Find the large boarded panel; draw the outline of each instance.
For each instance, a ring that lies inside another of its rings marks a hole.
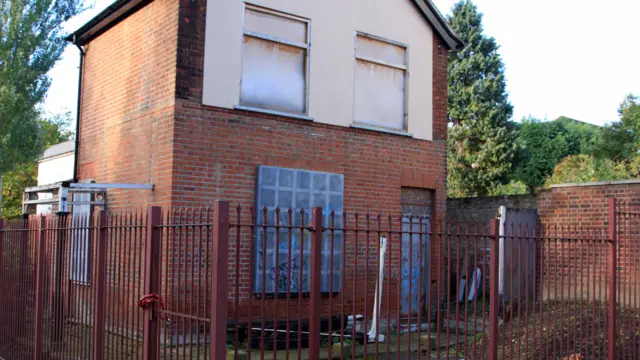
[[[500,223],[504,226],[504,237],[501,242],[504,250],[500,252],[503,257],[501,273],[503,293],[510,302],[527,299],[531,299],[534,292],[535,278],[535,243],[533,239],[538,218],[536,209],[512,209],[506,208],[506,214],[505,221]]]

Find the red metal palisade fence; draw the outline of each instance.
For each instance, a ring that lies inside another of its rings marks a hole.
[[[37,216],[0,223],[0,359],[343,359],[362,358],[391,359],[640,359],[640,307],[638,285],[640,265],[640,205],[611,202],[606,229],[501,222],[440,224],[427,217],[327,211],[321,208],[305,210],[232,206],[221,200],[213,208],[164,210],[153,206],[146,212],[108,213],[103,211],[93,216]]]

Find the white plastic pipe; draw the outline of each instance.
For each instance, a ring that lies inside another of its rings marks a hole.
[[[375,288],[375,293],[372,326],[368,334],[368,342],[384,342],[384,335],[379,334],[376,340],[376,332],[379,314],[381,306],[382,290],[383,286],[384,266],[384,262],[387,244],[387,237],[380,237],[380,249],[379,270],[378,281]]]
[[[499,211],[500,216],[499,239],[499,295],[504,295],[504,288],[505,254],[505,247],[504,238],[506,234],[505,231],[505,227],[507,212],[505,206],[500,206]]]

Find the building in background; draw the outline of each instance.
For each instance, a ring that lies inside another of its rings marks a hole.
[[[38,170],[37,185],[42,186],[67,181],[72,181],[74,168],[75,154],[75,144],[73,140],[54,145],[45,150],[38,162]],[[53,212],[54,208],[54,204],[37,205],[36,213],[40,214]],[[53,193],[38,193],[38,199],[49,199],[53,197]]]

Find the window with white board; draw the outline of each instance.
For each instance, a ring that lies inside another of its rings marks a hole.
[[[358,33],[356,37],[355,46],[354,122],[358,124],[391,129],[395,130],[406,131],[407,107],[406,87],[407,79],[407,49],[404,45],[375,37]]]
[[[246,5],[244,15],[244,19],[240,105],[250,107],[299,114],[307,114],[308,61],[309,41],[308,20],[262,8]]]

